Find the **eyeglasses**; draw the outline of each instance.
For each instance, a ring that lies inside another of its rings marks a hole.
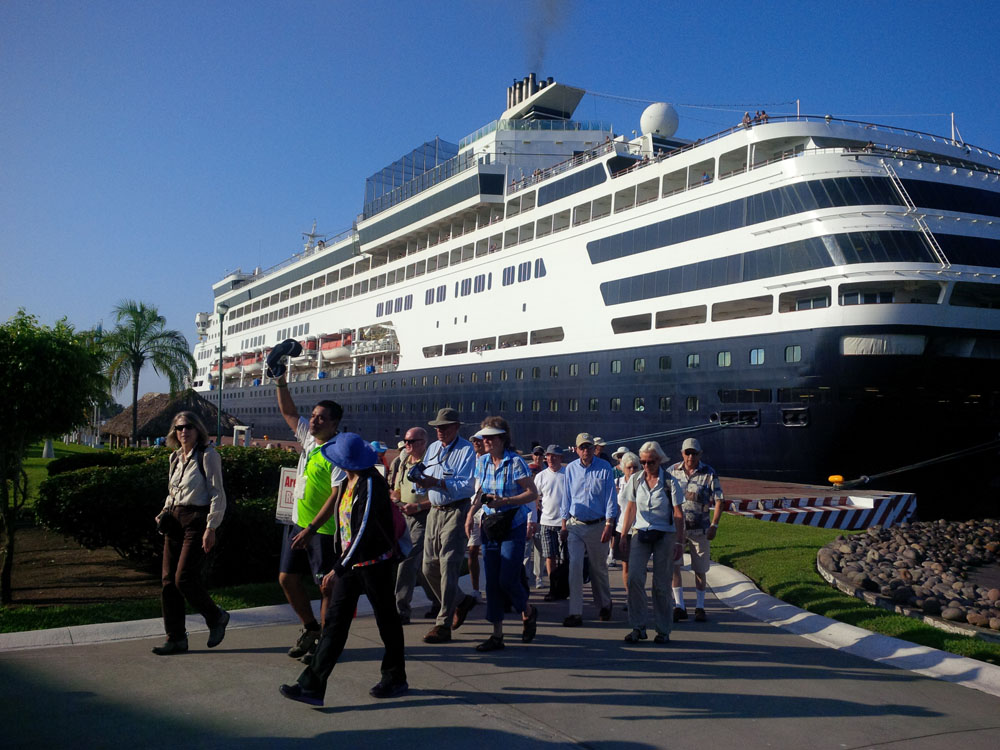
[[[174,431],[180,432],[189,429],[194,429],[194,426],[191,424],[178,424],[174,426]]]
[[[404,444],[409,444],[422,443],[426,441],[422,439],[417,438],[419,439],[405,439],[403,440]]]
[[[654,459],[650,460],[640,460],[639,463],[644,466],[651,465],[655,465],[659,463],[659,459]]]

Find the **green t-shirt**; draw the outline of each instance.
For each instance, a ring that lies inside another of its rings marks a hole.
[[[305,491],[298,503],[298,525],[304,528],[314,519],[332,492],[331,477],[331,464],[322,454],[320,448],[316,447],[311,450],[308,456],[303,478],[305,482]],[[336,513],[324,525],[318,528],[318,533],[329,534],[335,534],[337,528]]]

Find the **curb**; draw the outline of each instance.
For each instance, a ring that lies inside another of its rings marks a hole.
[[[1000,667],[876,633],[799,609],[761,592],[750,578],[732,569],[713,563],[707,575],[708,584],[717,598],[731,608],[768,624],[788,631],[824,646],[866,659],[964,686],[1000,697]]]

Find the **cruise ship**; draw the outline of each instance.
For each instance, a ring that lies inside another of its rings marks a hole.
[[[289,337],[301,341],[305,350],[290,366],[291,394],[304,414],[320,399],[334,399],[346,409],[341,427],[393,446],[408,427],[425,424],[444,405],[458,409],[469,434],[485,415],[502,414],[510,421],[516,445],[569,444],[582,429],[635,449],[646,439],[658,439],[674,459],[685,436],[700,437],[710,463],[726,475],[812,482],[884,472],[996,440],[1000,426],[1000,156],[959,139],[829,116],[757,116],[695,141],[677,138],[678,112],[666,102],[649,105],[629,138],[606,123],[572,119],[585,90],[532,75],[508,87],[505,112],[456,144],[436,138],[414,149],[366,180],[363,207],[349,231],[333,237],[307,232],[304,250],[269,269],[230,273],[213,285],[210,309],[197,315],[194,388],[251,427],[255,437],[290,438],[262,364],[270,347]],[[980,454],[967,467],[996,463]]]

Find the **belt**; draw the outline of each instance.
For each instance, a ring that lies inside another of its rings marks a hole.
[[[455,510],[458,506],[471,500],[471,498],[464,498],[453,502],[439,505],[432,505],[430,510]]]
[[[598,523],[606,519],[600,517],[592,520],[584,520],[579,518],[575,516],[571,516],[572,519],[577,521],[582,524],[591,525]]]

